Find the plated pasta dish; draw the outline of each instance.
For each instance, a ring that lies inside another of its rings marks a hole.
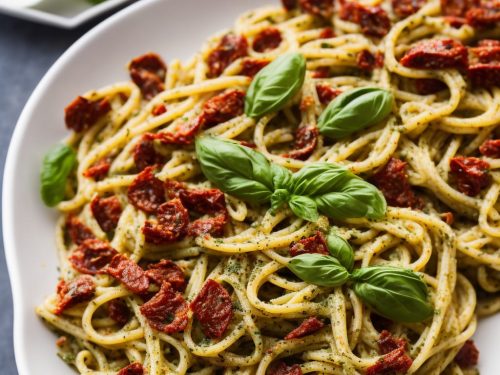
[[[406,374],[476,374],[481,355],[472,338],[481,318],[500,311],[500,112],[500,5],[497,1],[421,0],[364,1],[336,0],[285,0],[243,13],[230,28],[211,36],[189,61],[167,60],[152,50],[130,59],[122,81],[81,94],[61,109],[61,122],[71,133],[46,154],[40,171],[41,200],[59,212],[55,235],[60,277],[55,289],[35,311],[54,333],[59,356],[79,373],[100,375],[185,374],[197,375]]]

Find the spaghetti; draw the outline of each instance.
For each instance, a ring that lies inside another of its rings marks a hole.
[[[284,7],[266,7],[247,12],[237,19],[234,28],[211,37],[196,56],[185,64],[175,59],[167,65],[153,52],[134,59],[128,67],[132,81],[114,84],[82,95],[66,108],[66,123],[73,131],[65,143],[75,152],[76,168],[58,168],[68,172],[57,208],[61,213],[56,233],[61,279],[56,292],[37,308],[37,314],[59,333],[60,355],[82,374],[348,374],[473,374],[478,353],[470,339],[476,329],[478,317],[493,314],[500,310],[500,235],[498,201],[500,190],[500,141],[495,138],[500,117],[498,4],[479,4],[463,9],[451,1],[408,1],[365,3],[302,0],[283,2]],[[380,188],[389,206],[382,220],[361,217],[339,220],[320,215],[316,221],[304,221],[284,205],[273,213],[268,202],[255,203],[221,192],[203,176],[194,147],[195,136],[204,135],[234,140],[264,156],[270,162],[295,172],[316,162],[337,163]],[[390,265],[418,272],[428,289],[434,314],[418,323],[403,323],[384,318],[364,303],[349,284],[329,288],[302,281],[286,269],[294,252],[321,252],[323,234],[332,228],[354,248],[355,268]],[[383,88],[394,96],[391,114],[376,124],[334,140],[318,131],[318,117],[337,95],[364,86]],[[296,51],[306,59],[306,74],[301,89],[280,108],[258,117],[248,117],[244,112],[245,94],[255,75],[277,57]]]

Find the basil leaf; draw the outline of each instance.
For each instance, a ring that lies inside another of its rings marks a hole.
[[[321,114],[318,120],[318,126],[320,133],[328,137],[335,138],[342,138],[354,132],[371,126],[380,122],[391,113],[393,101],[393,95],[389,91],[378,88],[362,87],[343,93],[334,99]]]
[[[278,209],[285,203],[289,201],[290,197],[290,193],[285,189],[276,189],[270,198],[271,202],[271,212],[274,214],[276,211]]]
[[[288,53],[276,59],[257,73],[249,87],[245,99],[245,114],[249,117],[255,118],[280,109],[299,91],[303,84],[305,76],[306,66],[305,58],[300,53]]]
[[[290,190],[293,194],[313,196],[340,190],[351,178],[360,178],[356,176],[346,168],[338,164],[317,162],[317,163],[310,164],[293,174],[290,184]]]
[[[354,264],[354,252],[352,248],[348,242],[343,238],[335,233],[335,231],[331,230],[326,239],[328,249],[331,255],[339,260],[339,261],[348,271],[352,271]]]
[[[47,206],[55,206],[64,199],[67,179],[69,175],[76,165],[76,152],[70,147],[63,144],[59,144],[45,155],[43,162],[40,176],[41,188],[41,195],[42,199]]]
[[[198,137],[195,144],[197,157],[202,171],[207,179],[223,191],[234,196],[251,202],[260,203],[269,200],[274,190],[272,177],[273,176],[270,164],[266,158],[260,153],[231,141],[210,137]]]
[[[295,215],[305,220],[312,222],[316,222],[319,218],[318,209],[317,211],[317,206],[314,200],[306,196],[292,195],[288,202],[290,208]]]
[[[355,270],[352,275],[353,280],[355,281],[354,288],[355,293],[370,307],[380,315],[398,322],[405,322],[410,323],[423,321],[433,315],[433,307],[428,301],[428,292],[427,287],[420,277],[411,270],[388,266],[373,266]]]
[[[292,177],[292,173],[286,168],[274,163],[272,165],[271,163],[271,168],[273,175],[273,180],[274,188],[277,189],[288,189],[291,184]]]
[[[370,219],[379,219],[385,216],[387,205],[384,196],[375,186],[356,176],[351,178],[339,191],[317,196],[315,198],[319,211],[325,215],[334,219],[341,220],[349,218],[366,217]]]
[[[287,266],[294,274],[302,280],[316,285],[330,287],[334,287],[342,285],[349,280],[350,276],[349,272],[339,262],[336,258],[329,256],[318,254],[301,254],[291,259]]]

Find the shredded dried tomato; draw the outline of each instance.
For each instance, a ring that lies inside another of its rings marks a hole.
[[[117,374],[118,375],[142,375],[145,373],[144,369],[142,365],[138,363],[133,363],[121,369]]]
[[[316,253],[321,254],[328,255],[329,253],[325,239],[324,235],[318,230],[315,235],[302,239],[296,242],[292,242],[289,247],[289,252],[292,257],[303,254],[310,253]]]
[[[334,4],[334,0],[299,0],[299,3],[302,10],[307,13],[329,19],[333,16]]]
[[[95,274],[110,263],[114,256],[118,254],[116,250],[111,247],[108,243],[97,239],[87,239],[70,255],[68,259],[72,266],[79,272],[87,274]]]
[[[294,364],[290,366],[288,366],[285,362],[281,361],[269,369],[268,374],[269,375],[301,375],[303,374],[301,369],[299,365],[298,364]]]
[[[54,313],[58,315],[62,314],[67,309],[77,304],[91,299],[95,292],[95,285],[92,277],[85,275],[81,275],[71,281],[72,282],[67,283],[63,280],[60,281],[57,286],[57,292],[59,299]]]
[[[130,291],[137,294],[145,293],[149,287],[149,280],[142,268],[136,263],[122,254],[116,254],[105,268],[101,269],[98,273],[103,274],[107,274],[113,277],[122,283]]]
[[[108,316],[116,322],[121,325],[125,325],[129,320],[131,313],[127,305],[123,299],[112,299],[107,305]]]
[[[337,89],[332,88],[329,84],[323,83],[320,83],[316,84],[316,89],[318,96],[319,99],[322,104],[328,104],[339,95],[343,92],[342,91]]]
[[[82,223],[80,219],[73,215],[68,215],[65,226],[68,234],[74,244],[78,245],[82,244],[85,240],[89,239],[93,239],[96,237],[91,230],[86,225]]]
[[[366,50],[362,50],[357,57],[357,66],[362,70],[367,73],[371,73],[375,68],[379,68],[383,67],[384,59],[383,54],[379,53],[373,55],[370,51]]]
[[[135,145],[133,157],[138,171],[141,171],[150,166],[156,165],[160,165],[164,163],[164,159],[162,155],[158,153],[155,149],[154,144],[155,135],[148,133],[143,135],[140,141]]]
[[[466,67],[468,58],[467,53],[467,49],[458,41],[451,39],[439,39],[437,40],[429,40],[420,42],[411,47],[406,53],[400,61],[403,66],[421,69],[432,69],[455,68],[461,69]]]
[[[245,37],[231,33],[224,36],[216,48],[209,54],[207,62],[209,70],[208,71],[208,77],[213,78],[221,75],[224,70],[233,62],[238,59],[248,55],[248,43]]]
[[[465,157],[459,156],[451,159],[450,162],[450,173],[455,180],[459,191],[470,196],[475,196],[479,194],[481,190],[487,187],[492,179],[489,173],[490,164],[480,159],[473,157]]]
[[[154,165],[146,168],[140,173],[139,173],[130,186],[128,190],[128,199],[133,206],[148,213],[154,213],[165,200],[165,194],[163,184],[164,183],[153,175]]]
[[[305,160],[311,156],[317,146],[319,134],[319,130],[314,126],[308,125],[310,126],[302,126],[297,129],[295,136],[295,141],[293,146],[293,150],[287,153],[283,154],[283,158],[284,157],[301,160]]]
[[[254,39],[252,46],[254,50],[261,53],[269,51],[277,48],[281,44],[282,40],[281,32],[276,28],[272,27],[268,27],[257,34]]]
[[[111,106],[108,99],[104,98],[92,101],[80,96],[79,96],[65,108],[65,121],[67,128],[68,128],[76,132],[82,132],[93,126],[97,121],[111,110]]]
[[[395,14],[400,18],[404,18],[408,16],[417,12],[426,2],[425,0],[392,0],[392,6]]]
[[[99,181],[105,178],[109,171],[111,165],[108,158],[107,160],[106,158],[100,160],[83,172],[83,176],[85,177],[94,179],[95,181]]]
[[[462,368],[466,368],[478,365],[479,351],[475,345],[473,340],[467,340],[462,347],[455,357],[454,361]]]
[[[480,146],[479,150],[482,155],[492,158],[500,158],[500,139],[489,139],[491,140],[487,140]]]
[[[164,282],[168,282],[176,290],[182,292],[184,291],[186,286],[186,282],[183,271],[177,264],[170,260],[163,259],[158,263],[149,265],[147,270],[145,272],[147,277],[156,284],[161,286]]]
[[[242,75],[250,77],[254,77],[260,70],[270,63],[270,61],[265,59],[245,58],[242,62],[242,67],[240,73]]]
[[[111,196],[106,198],[102,198],[97,195],[92,201],[90,205],[91,210],[96,220],[101,228],[104,232],[108,232],[113,231],[116,227],[119,221],[122,212],[122,208],[119,200],[117,196]]]
[[[298,327],[293,330],[284,337],[285,340],[289,340],[306,336],[311,334],[319,330],[324,327],[324,323],[316,317],[310,317],[302,322]]]
[[[395,338],[387,331],[383,331],[378,341],[380,353],[385,355],[372,366],[367,369],[366,375],[377,375],[397,373],[406,374],[414,361],[405,353],[406,344],[406,340]]]
[[[165,89],[164,84],[167,68],[164,62],[160,56],[154,53],[148,53],[133,59],[129,65],[129,70],[131,78],[133,81],[139,88],[145,99],[150,99]]]
[[[159,206],[157,213],[158,224],[150,221],[146,221],[142,231],[145,237],[146,242],[156,244],[161,244],[168,243],[180,240],[186,235],[189,222],[189,216],[188,212],[179,199],[174,199]]]
[[[365,6],[356,2],[344,1],[341,5],[339,16],[343,20],[359,24],[361,28],[362,33],[369,36],[382,37],[387,34],[391,26],[390,20],[386,12],[381,8],[377,6],[374,7],[370,6]]]

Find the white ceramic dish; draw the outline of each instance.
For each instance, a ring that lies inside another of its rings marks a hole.
[[[0,0],[0,12],[13,16],[41,23],[48,24],[64,28],[73,28],[118,6],[131,1],[132,0],[107,0],[99,4],[94,5],[89,0]]]
[[[6,164],[3,192],[3,228],[5,248],[14,299],[14,334],[16,359],[20,375],[32,375],[47,374],[58,375],[75,373],[56,356],[55,337],[41,322],[34,313],[35,306],[54,290],[57,279],[57,262],[54,241],[55,211],[44,207],[39,197],[38,175],[41,161],[45,152],[67,134],[63,121],[63,109],[75,96],[88,90],[128,78],[125,66],[130,59],[147,51],[156,51],[169,61],[176,56],[185,60],[195,53],[210,34],[233,25],[235,18],[244,11],[265,4],[278,4],[278,0],[143,0],[125,9],[103,22],[79,40],[54,64],[33,93],[22,113],[15,130],[10,147]],[[500,373],[500,363],[496,341],[500,334],[500,314],[487,320],[481,321],[475,339],[481,352],[480,367],[481,375],[496,375]]]

